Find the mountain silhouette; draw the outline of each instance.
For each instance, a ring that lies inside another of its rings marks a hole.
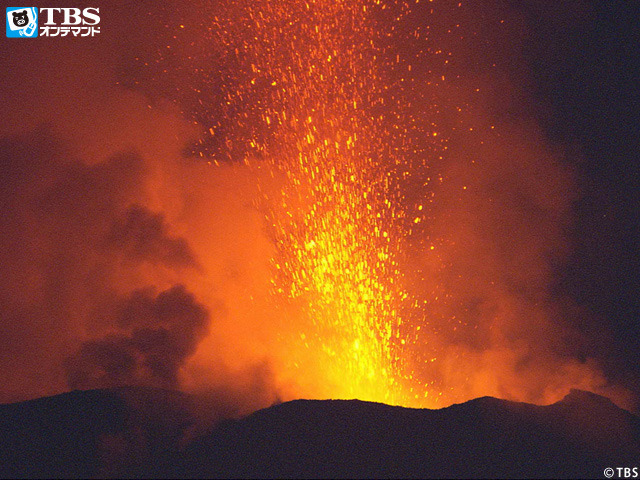
[[[81,391],[20,403],[0,406],[0,477],[93,477],[320,478],[488,478],[602,478],[605,467],[635,467],[640,457],[640,419],[603,397],[575,389],[562,400],[546,407],[485,397],[437,410],[404,408],[354,400],[298,400],[279,404],[236,420],[225,420],[199,434],[203,404],[183,393],[142,388]]]
[[[166,458],[174,456],[185,433],[195,420],[192,399],[187,395],[173,391],[138,387],[107,390],[76,391],[51,397],[0,406],[0,478],[80,478],[95,477],[148,476],[157,471]]]

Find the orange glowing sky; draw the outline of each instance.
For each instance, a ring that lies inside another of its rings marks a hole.
[[[522,12],[499,1],[482,5],[441,0],[226,0],[201,3],[197,9],[175,3],[160,7],[142,2],[133,13],[105,7],[103,35],[92,44],[65,42],[55,45],[24,43],[13,47],[3,77],[4,182],[0,305],[6,384],[1,399],[22,399],[66,390],[134,383],[199,392],[221,392],[244,413],[280,398],[356,398],[417,407],[439,407],[485,395],[538,403],[553,403],[575,387],[630,401],[626,385],[611,378],[605,327],[590,333],[582,326],[597,324],[593,316],[557,288],[558,273],[571,253],[580,181],[572,148],[549,137],[538,121],[546,109],[532,93],[532,77],[522,55],[531,29]]]

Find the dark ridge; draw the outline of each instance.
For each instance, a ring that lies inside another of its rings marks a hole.
[[[175,454],[185,430],[193,423],[192,402],[189,396],[178,392],[148,388],[126,387],[109,390],[74,391],[56,396],[0,406],[0,478],[61,478],[114,477],[148,475],[163,468],[164,459]]]
[[[336,478],[602,478],[605,467],[635,466],[640,456],[640,419],[599,395],[575,390],[554,405],[540,406],[485,397],[437,410],[405,408],[354,400],[298,400],[275,405],[238,420],[226,420],[194,440],[188,435],[198,418],[193,412],[197,400],[182,393],[152,389],[128,388],[112,390],[75,391],[67,394],[9,405],[0,405],[0,477],[63,478],[93,477]]]
[[[602,397],[586,392],[574,391],[561,401],[546,407],[485,397],[438,410],[412,409],[358,401],[294,401],[257,412],[245,419],[226,423],[189,446],[172,474],[202,477],[230,478],[392,478],[602,478],[604,468],[613,465],[634,465],[640,457],[640,420]]]

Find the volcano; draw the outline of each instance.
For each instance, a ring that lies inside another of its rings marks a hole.
[[[306,478],[417,478],[601,478],[605,468],[622,466],[633,467],[640,456],[640,418],[620,408],[604,397],[575,389],[559,402],[544,407],[485,397],[437,410],[405,408],[354,400],[296,400],[272,406],[245,417],[219,422],[205,429],[202,419],[215,417],[201,399],[177,392],[140,388],[125,388],[106,390],[76,391],[52,397],[0,406],[0,477],[125,477]]]

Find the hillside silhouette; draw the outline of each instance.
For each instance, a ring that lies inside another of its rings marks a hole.
[[[640,419],[605,398],[592,393],[575,390],[554,405],[540,406],[485,397],[437,410],[404,408],[354,400],[297,400],[276,405],[235,420],[225,420],[205,429],[202,424],[208,406],[191,396],[177,392],[142,388],[126,388],[109,390],[76,391],[52,397],[0,406],[0,477],[96,477],[333,478],[383,478],[387,477],[434,478],[602,478],[605,467],[636,466],[640,453]]]

